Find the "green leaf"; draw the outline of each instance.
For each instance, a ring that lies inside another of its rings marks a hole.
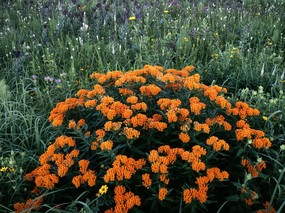
[[[236,201],[240,200],[240,197],[237,195],[232,195],[225,198],[229,201]]]

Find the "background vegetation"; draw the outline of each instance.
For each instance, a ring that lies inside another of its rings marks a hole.
[[[29,197],[29,183],[23,180],[23,175],[36,167],[39,156],[45,151],[50,141],[53,141],[58,134],[48,121],[49,112],[58,102],[74,95],[77,90],[93,85],[88,76],[95,71],[104,73],[109,70],[119,70],[126,71],[141,68],[147,64],[179,69],[189,65],[194,65],[201,76],[201,81],[207,85],[218,84],[228,88],[228,98],[232,100],[242,100],[261,111],[261,116],[266,122],[256,122],[256,126],[265,131],[273,142],[272,150],[264,156],[272,165],[272,175],[265,180],[272,185],[272,199],[278,211],[284,207],[285,187],[283,163],[285,159],[284,130],[285,96],[283,92],[285,72],[285,25],[285,6],[282,0],[265,0],[185,1],[171,0],[167,1],[141,0],[126,1],[122,0],[99,1],[87,0],[56,1],[51,0],[2,0],[0,6],[0,119],[0,159],[0,209],[8,212],[13,210],[14,203],[25,200]]]

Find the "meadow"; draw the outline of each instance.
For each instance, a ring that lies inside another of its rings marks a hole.
[[[283,212],[285,208],[285,91],[285,3],[281,0],[201,0],[110,0],[106,1],[96,0],[1,0],[0,8],[0,212],[195,212]]]

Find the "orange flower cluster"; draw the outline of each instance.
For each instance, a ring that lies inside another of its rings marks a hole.
[[[116,205],[115,206],[114,210],[112,209],[106,210],[105,213],[124,213],[128,212],[128,210],[132,209],[135,205],[138,206],[142,205],[141,204],[141,201],[139,197],[139,196],[134,195],[134,193],[130,192],[126,192],[126,188],[124,186],[120,185],[118,186],[116,186],[114,190],[114,200]]]
[[[134,93],[135,92],[127,88],[120,88],[119,91],[120,94],[128,96],[126,95],[133,95]]]
[[[70,129],[73,128],[78,130],[81,129],[82,125],[83,127],[85,123],[85,120],[84,119],[80,119],[77,123],[73,120],[70,120],[68,125],[68,129],[69,127]]]
[[[186,204],[190,203],[195,199],[202,203],[206,202],[207,200],[208,183],[212,182],[214,179],[215,178],[220,179],[218,180],[222,181],[230,176],[229,175],[226,171],[222,171],[222,173],[219,168],[214,167],[206,170],[206,176],[201,176],[196,178],[196,183],[198,187],[196,190],[196,188],[192,188],[186,189],[183,191],[184,201]]]
[[[255,200],[258,198],[258,194],[255,191],[247,189],[248,188],[244,187],[242,189],[241,187],[242,196],[244,197],[243,199],[246,204],[250,206],[251,205],[253,205]]]
[[[196,97],[192,97],[189,99],[190,107],[191,113],[192,111],[195,115],[199,115],[201,111],[201,110],[206,108],[206,105],[204,103],[200,102],[200,99]]]
[[[232,125],[226,121],[225,122],[225,117],[222,115],[218,115],[218,116],[211,118],[207,118],[205,122],[206,124],[210,126],[214,126],[215,124],[219,124],[221,127],[222,125],[225,131],[230,131],[232,129]]]
[[[163,187],[164,188],[161,188],[159,189],[158,198],[160,201],[163,201],[165,198],[168,192],[168,190],[167,189]]]
[[[239,142],[245,138],[249,139],[253,147],[258,148],[256,149],[266,148],[266,149],[270,148],[272,144],[271,144],[270,140],[266,137],[264,132],[260,130],[252,129],[248,123],[247,124],[245,120],[239,120],[237,123],[237,127],[239,127],[235,130],[236,138]]]
[[[187,134],[183,132],[182,131],[179,135],[179,139],[184,143],[186,143],[190,141],[190,136]]]
[[[241,164],[246,167],[248,171],[251,175],[253,177],[258,177],[259,173],[260,172],[264,169],[266,168],[266,164],[265,161],[262,160],[254,165],[252,165],[250,161],[246,159],[242,159]]]
[[[83,159],[78,162],[79,168],[79,172],[82,174],[73,177],[72,181],[73,185],[77,188],[81,185],[87,182],[90,187],[94,186],[96,184],[96,180],[97,178],[94,171],[90,169],[88,169],[88,167],[90,163],[88,160]]]
[[[113,167],[107,170],[106,174],[104,176],[104,181],[107,183],[111,181],[115,181],[116,180],[121,181],[125,179],[129,179],[134,175],[137,170],[142,169],[146,162],[144,159],[135,160],[132,158],[128,158],[127,156],[123,155],[117,155],[114,162],[112,163]]]
[[[264,209],[260,210],[259,210],[255,213],[276,213],[276,210],[271,206],[270,205],[270,201],[269,203],[268,201],[264,203]]]
[[[63,135],[57,138],[39,158],[40,166],[24,177],[28,180],[34,180],[37,187],[52,189],[61,178],[70,174],[73,186],[78,189],[82,184],[87,184],[91,187],[96,185],[99,180],[100,187],[108,183],[111,189],[115,185],[114,195],[115,207],[105,212],[127,212],[136,205],[140,205],[141,200],[131,192],[126,192],[126,188],[118,183],[131,187],[132,180],[138,176],[141,186],[157,193],[158,200],[163,201],[167,197],[183,195],[184,202],[189,205],[194,199],[204,204],[207,200],[209,187],[215,179],[222,182],[229,177],[229,173],[213,166],[211,158],[212,154],[223,149],[233,156],[226,138],[229,136],[232,142],[238,141],[245,146],[249,145],[256,149],[269,148],[272,144],[263,131],[257,130],[250,127],[246,120],[246,117],[259,115],[259,111],[250,107],[245,102],[237,102],[234,106],[222,95],[228,91],[222,87],[215,85],[208,86],[201,83],[199,74],[190,74],[194,69],[193,65],[186,67],[181,70],[169,69],[165,70],[161,67],[147,65],[141,69],[126,72],[116,71],[104,73],[93,73],[90,77],[96,81],[92,90],[82,89],[78,91],[75,98],[68,98],[63,102],[58,103],[50,113],[49,120],[55,126],[67,125],[68,133],[79,134],[75,142],[73,138]],[[172,168],[177,170],[187,168],[187,172],[191,170],[189,176],[191,188],[180,190],[172,189]],[[246,167],[253,177],[257,177],[259,172],[266,167],[264,160],[252,166],[250,159],[242,159],[242,165]],[[87,167],[95,165],[96,173]],[[91,159],[96,159],[96,163],[91,162]],[[236,124],[231,122],[238,118]],[[144,146],[142,151],[137,149]],[[222,135],[224,130],[228,134]],[[248,143],[241,143],[246,139]],[[81,113],[72,113],[77,110]],[[102,163],[96,164],[102,159]],[[76,118],[70,116],[81,116]],[[147,157],[142,155],[148,153]],[[214,162],[218,162],[215,158]]]
[[[237,107],[229,109],[227,111],[228,114],[238,115],[241,119],[245,119],[248,116],[255,116],[260,114],[259,110],[258,109],[254,109],[250,107],[247,103],[239,101],[237,102],[236,102],[235,106]]]
[[[200,160],[201,156],[206,155],[206,150],[198,145],[193,146],[192,148],[192,152],[186,151],[184,149],[180,148],[170,148],[170,146],[167,145],[161,146],[156,150],[151,150],[149,154],[148,159],[151,164],[151,169],[153,173],[155,173],[159,174],[160,181],[165,184],[168,184],[170,180],[168,176],[168,166],[172,164],[174,164],[177,159],[177,156],[180,156],[182,160],[186,161],[192,165],[192,169],[197,172],[203,171],[207,168],[206,167],[205,163]]]
[[[78,106],[82,106],[83,104],[83,99],[72,98],[68,98],[63,102],[58,103],[54,109],[50,112],[50,115],[48,119],[51,123],[52,121],[53,126],[61,126],[65,117],[65,114],[68,110],[73,109]]]
[[[198,132],[202,131],[206,133],[209,133],[210,132],[210,128],[208,124],[204,123],[205,124],[202,124],[196,121],[194,123],[194,130]]]
[[[160,93],[161,89],[157,86],[153,84],[151,84],[147,86],[141,86],[140,89],[141,94],[148,96],[148,97],[155,96],[159,93]]]
[[[107,121],[104,125],[104,129],[105,131],[109,131],[114,130],[112,131],[117,131],[121,128],[122,124],[122,122],[115,122]]]
[[[109,140],[102,142],[100,146],[101,150],[112,150],[114,142],[113,144],[113,141]]]
[[[157,103],[159,106],[161,110],[171,109],[175,109],[179,107],[181,104],[182,103],[181,100],[177,99],[176,99],[160,98],[157,102]]]
[[[41,206],[43,201],[43,198],[41,197],[39,198],[37,198],[33,200],[31,199],[29,199],[25,202],[27,203],[19,203],[19,202],[15,204],[14,205],[15,213],[26,212],[32,212],[30,211],[34,210],[38,211]]]
[[[220,151],[222,149],[228,151],[230,147],[228,143],[227,143],[223,140],[221,140],[218,138],[214,136],[212,136],[206,140],[206,144],[212,146],[215,151]]]
[[[142,185],[147,188],[149,188],[151,186],[152,182],[151,177],[150,179],[150,174],[148,173],[146,173],[142,175]]]
[[[130,107],[124,104],[119,101],[114,101],[113,97],[105,96],[101,99],[101,103],[96,106],[96,110],[101,111],[101,112],[104,116],[108,118],[108,120],[112,120],[117,116],[123,116],[125,110],[129,110]]]
[[[114,84],[116,85],[114,86],[121,86],[126,83],[144,83],[142,84],[146,83],[146,79],[144,77],[140,76],[133,75],[132,73],[126,73],[126,74],[116,80]]]
[[[140,136],[140,132],[135,129],[131,128],[125,127],[123,131],[123,132],[127,139],[135,139],[139,137]]]
[[[204,95],[210,99],[212,101],[216,100],[219,97],[221,97],[217,95],[222,92],[224,93],[228,91],[226,89],[221,87],[217,85],[210,86],[202,85],[202,87],[204,91]]]
[[[80,151],[75,149],[65,155],[62,153],[57,153],[55,152],[61,148],[68,147],[75,147],[75,141],[70,137],[64,135],[57,138],[54,143],[49,146],[45,153],[42,154],[39,159],[41,166],[40,166],[31,172],[25,175],[25,179],[30,180],[35,179],[36,186],[51,189],[53,188],[55,184],[59,182],[59,177],[62,177],[66,175],[69,169],[74,163],[73,157],[74,158],[78,157]],[[50,173],[52,165],[48,163],[54,163],[57,167],[57,174]]]

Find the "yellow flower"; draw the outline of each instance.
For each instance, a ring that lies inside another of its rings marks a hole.
[[[128,18],[130,19],[128,20],[132,21],[136,20],[136,17],[134,16],[132,16]]]
[[[163,12],[164,14],[168,14],[170,12],[168,10],[164,10]]]
[[[108,189],[108,186],[106,185],[102,185],[100,189],[99,190],[99,194],[102,195],[106,193]]]
[[[6,172],[8,169],[8,167],[2,167],[0,170],[0,172]]]
[[[263,118],[263,120],[267,121],[268,119],[269,118],[265,116],[261,117]]]
[[[10,173],[11,172],[14,172],[15,170],[15,169],[11,167],[12,168],[9,168]]]

